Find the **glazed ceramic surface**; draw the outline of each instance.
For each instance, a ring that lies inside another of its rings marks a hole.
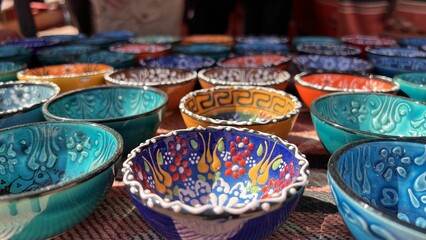
[[[310,73],[304,72],[296,75],[294,78],[295,86],[304,104],[309,108],[313,100],[323,95],[336,92],[377,92],[395,94],[399,91],[399,83],[393,82],[391,78],[381,76],[367,75],[344,74],[340,73]]]
[[[414,72],[426,72],[426,58],[419,58],[397,57],[381,57],[379,58],[375,58],[371,60],[374,65],[376,72],[380,74],[385,76],[392,77],[399,74]]]
[[[311,105],[311,115],[314,126],[322,143],[329,152],[333,153],[342,146],[348,143],[363,139],[380,137],[393,139],[402,138],[408,139],[423,138],[426,136],[426,126],[425,121],[426,103],[419,102],[406,98],[387,94],[371,93],[337,93],[335,94],[330,94],[317,98]]]
[[[181,99],[179,107],[184,121],[187,127],[208,126],[223,125],[227,126],[246,127],[268,133],[274,134],[284,139],[292,129],[299,113],[301,104],[296,97],[285,92],[269,88],[241,86],[219,86],[213,88],[198,90],[190,93]]]
[[[180,42],[181,38],[176,36],[166,35],[147,35],[145,36],[138,36],[134,37],[129,40],[132,43],[153,44],[175,44],[179,42]]]
[[[86,63],[99,63],[106,64],[113,67],[115,69],[125,69],[130,68],[134,66],[136,62],[136,58],[133,54],[100,50],[102,51],[97,51],[80,55],[73,61],[75,62]]]
[[[127,154],[141,142],[153,136],[158,128],[166,110],[167,96],[165,93],[157,89],[146,87],[118,86],[101,86],[97,87],[87,88],[60,95],[47,102],[43,107],[43,113],[47,120],[52,121],[84,121],[100,123],[113,128],[123,136],[124,142],[124,149],[123,153]]]
[[[301,44],[299,44],[296,48],[300,55],[301,54],[326,55],[329,56],[342,56],[353,57],[357,56],[361,53],[361,49],[355,47],[342,44],[329,44],[309,43],[305,43]]]
[[[45,120],[41,110],[43,104],[50,99],[58,95],[60,90],[58,86],[52,83],[30,82],[9,82],[0,84],[0,128],[4,128],[20,124],[43,121]]]
[[[36,53],[38,60],[44,65],[55,65],[69,63],[74,62],[77,57],[82,54],[93,52],[99,49],[95,46],[85,45],[66,45],[64,46],[58,46],[46,48],[38,51]]]
[[[235,39],[237,43],[256,44],[287,44],[289,40],[288,39],[287,37],[271,36],[241,36],[243,37],[239,37],[235,38]]]
[[[328,166],[328,180],[337,206],[343,219],[351,232],[358,239],[425,239],[426,233],[426,228],[424,192],[426,168],[426,141],[420,142],[403,140],[399,141],[394,141],[383,139],[369,141],[362,141],[347,145],[331,156]]]
[[[340,44],[341,42],[339,39],[331,37],[323,36],[298,36],[300,37],[295,37],[292,41],[293,48],[296,49],[299,44],[311,43],[328,44]]]
[[[203,56],[212,58],[216,60],[228,57],[231,52],[231,47],[229,46],[224,45],[220,44],[190,44],[188,45],[182,45],[174,46],[173,49],[174,53],[178,54]]]
[[[290,81],[290,75],[288,72],[280,70],[264,68],[248,68],[230,67],[228,68],[213,68],[205,69],[201,70],[198,74],[198,78],[200,85],[204,88],[208,88],[216,86],[238,85],[251,86],[256,86],[269,87],[285,91]]]
[[[256,55],[249,55],[245,56],[233,57],[225,59],[218,61],[217,65],[221,67],[258,67],[273,68],[285,70],[287,68],[291,58],[290,56],[285,56],[277,54],[260,54]]]
[[[116,42],[125,42],[129,40],[131,38],[135,36],[135,33],[131,31],[125,30],[122,30],[118,31],[110,31],[100,32],[94,35],[97,37],[102,37],[112,39]]]
[[[163,56],[168,55],[171,49],[171,45],[153,44],[143,44],[131,43],[128,43],[124,44],[114,45],[110,47],[110,51],[111,51],[134,54],[137,59],[137,60],[141,60],[146,59],[159,57]]]
[[[72,64],[54,65],[24,70],[17,73],[17,79],[24,81],[35,81],[52,82],[56,84],[60,87],[62,93],[72,90],[92,86],[100,85],[104,84],[104,74],[114,71],[111,66],[103,64],[85,64],[75,63],[77,64]]]
[[[54,237],[64,232],[81,221],[93,211],[104,199],[111,187],[114,180],[116,160],[120,157],[122,149],[122,139],[118,133],[109,128],[100,125],[84,123],[52,123],[44,122],[34,124],[22,125],[0,131],[0,138],[2,157],[0,164],[0,236],[7,239],[46,239]]]
[[[0,61],[5,62],[6,61],[17,63],[23,63],[28,65],[30,63],[32,54],[32,49],[30,48],[24,48],[16,46],[0,46]]]
[[[246,129],[226,127],[204,128],[200,127],[176,131],[150,139],[133,151],[124,164],[124,182],[135,205],[147,223],[166,239],[263,239],[270,234],[285,221],[294,209],[308,181],[308,163],[295,146],[272,135]]]
[[[7,62],[0,62],[0,82],[4,82],[17,80],[17,72],[18,72],[26,68],[27,65],[23,63]]]
[[[329,71],[345,73],[367,73],[372,71],[373,65],[369,62],[365,60],[357,58],[351,57],[333,56],[311,55],[301,55],[294,58],[293,62],[296,66],[300,72],[307,71],[315,72],[318,71]]]
[[[424,37],[406,37],[399,40],[399,44],[404,47],[416,48],[420,48],[424,45],[426,45],[426,38]]]
[[[204,35],[191,35],[187,36],[182,39],[182,44],[192,44],[207,43],[220,44],[224,45],[231,46],[233,45],[234,41],[233,37],[228,35],[222,35],[206,34]]]
[[[105,76],[106,82],[115,85],[145,86],[155,87],[165,92],[168,96],[167,111],[172,112],[178,109],[179,102],[182,97],[194,89],[196,82],[197,75],[195,71],[179,69],[161,68],[134,68],[132,69],[127,69],[108,74]]]
[[[421,101],[426,102],[426,72],[421,72],[419,73],[407,73],[395,76],[394,81],[398,82],[400,85],[400,89],[411,98],[416,100],[420,100]]]
[[[205,68],[211,67],[215,64],[215,60],[211,58],[198,56],[193,56],[175,55],[173,56],[169,56],[161,57],[150,59],[143,60],[139,62],[141,66],[153,67],[158,68],[172,68],[192,70],[199,70]]]
[[[263,43],[262,42],[258,43],[237,43],[235,46],[235,51],[237,55],[246,55],[265,54],[282,54],[280,55],[288,54],[289,52],[288,46],[284,44]]]

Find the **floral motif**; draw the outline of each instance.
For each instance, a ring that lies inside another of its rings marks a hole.
[[[189,153],[188,149],[187,140],[178,136],[175,136],[173,141],[168,142],[168,146],[170,150],[170,156],[174,157],[174,159],[170,165],[169,168],[170,172],[171,170],[173,180],[176,181],[179,179],[183,182],[187,180],[187,177],[191,176],[192,172],[191,168],[188,167],[189,165],[188,159],[187,159],[183,157]]]
[[[361,102],[357,100],[354,100],[350,102],[350,106],[346,107],[347,108],[343,110],[342,113],[346,118],[348,120],[352,122],[353,123],[359,123],[363,122],[366,119],[367,111],[365,108],[365,107]]]
[[[82,163],[83,159],[88,157],[88,153],[92,146],[91,142],[91,138],[85,136],[81,133],[77,132],[72,136],[66,139],[66,146],[69,150],[68,154],[71,156],[71,160],[74,162]]]
[[[6,172],[14,172],[15,168],[14,167],[18,162],[18,160],[16,158],[16,153],[13,149],[13,145],[11,143],[8,148],[5,144],[2,144],[0,147],[0,175],[4,175],[8,173]]]
[[[379,174],[382,174],[387,181],[391,180],[393,176],[395,171],[400,177],[406,178],[408,174],[405,165],[409,165],[411,162],[411,158],[405,155],[405,149],[401,148],[400,146],[396,146],[389,151],[388,149],[381,149],[379,156],[380,161],[374,165],[374,171]]]
[[[230,141],[230,153],[232,157],[230,161],[225,162],[225,166],[227,169],[225,172],[225,176],[229,176],[232,175],[236,180],[240,176],[244,175],[246,171],[245,167],[246,163],[246,159],[250,157],[252,149],[254,151],[254,144],[250,142],[249,138],[245,137],[237,136],[234,141]]]

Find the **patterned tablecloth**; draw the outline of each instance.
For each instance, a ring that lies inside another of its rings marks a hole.
[[[299,204],[288,220],[272,235],[268,239],[338,239],[353,239],[337,210],[328,185],[326,175],[326,167],[329,155],[319,141],[313,126],[307,109],[302,109],[296,124],[287,140],[297,145],[300,151],[305,154],[310,164],[311,174],[309,183]],[[112,190],[103,203],[85,220],[56,239],[151,239],[160,239],[162,238],[144,222],[133,205],[122,182],[116,181],[113,186]],[[157,133],[166,133],[172,130],[185,127],[179,112],[165,119]]]

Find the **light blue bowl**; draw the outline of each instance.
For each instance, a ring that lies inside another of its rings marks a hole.
[[[426,141],[395,140],[381,139],[375,139],[366,141],[354,142],[343,147],[331,156],[328,166],[327,176],[336,204],[343,219],[352,234],[358,239],[414,239],[418,240],[426,238],[426,223],[425,212],[426,204],[424,200],[426,165]]]
[[[23,63],[28,65],[30,63],[32,54],[32,49],[30,48],[24,48],[16,46],[0,46],[0,61],[4,62],[8,62]]]
[[[167,56],[149,59],[144,59],[139,62],[141,66],[153,67],[158,68],[173,68],[191,70],[199,70],[205,68],[211,67],[215,64],[215,60],[211,58],[198,56],[172,55],[174,56]]]
[[[338,56],[311,55],[300,55],[292,59],[295,65],[300,72],[310,72],[329,71],[343,73],[350,73],[363,74],[371,72],[373,69],[373,65],[369,62],[365,60],[359,58]]]
[[[155,230],[166,239],[264,239],[284,223],[294,210],[308,182],[309,174],[307,161],[294,144],[282,140],[276,136],[242,128],[220,126],[204,128],[200,127],[173,131],[166,135],[157,136],[143,143],[133,150],[123,165],[124,182],[133,202],[144,220]]]
[[[195,56],[202,56],[211,58],[215,60],[228,57],[231,52],[231,47],[220,44],[191,44],[187,45],[178,45],[173,47],[173,49],[174,53],[179,54]]]
[[[59,46],[51,47],[40,50],[35,53],[39,61],[44,65],[56,65],[74,62],[77,57],[83,54],[93,52],[99,49],[98,47],[89,45],[65,45]]]
[[[400,85],[400,90],[401,90],[411,98],[417,100],[421,101],[426,102],[426,72],[421,72],[417,73],[407,73],[398,75],[394,77],[394,81],[398,82]]]
[[[134,66],[136,62],[136,59],[134,54],[118,52],[109,51],[105,50],[102,50],[93,52],[83,54],[74,59],[74,62],[87,63],[97,63],[106,64],[113,67],[115,69],[125,69],[130,68]]]
[[[156,132],[164,116],[166,109],[166,105],[168,98],[166,93],[160,90],[150,87],[124,86],[100,86],[96,87],[88,88],[73,91],[58,96],[45,103],[42,110],[47,120],[52,121],[85,121],[103,124],[112,128],[121,134],[124,140],[124,148],[123,153],[127,154],[141,142],[155,135]]]
[[[33,124],[21,125],[0,131],[0,138],[2,157],[0,164],[0,235],[9,239],[46,239],[54,237],[64,232],[84,219],[102,202],[110,190],[114,180],[116,164],[122,152],[122,139],[120,135],[111,129],[101,125],[85,123],[55,123],[43,122]]]
[[[52,83],[44,82],[23,82],[17,81],[15,82],[8,82],[0,84],[0,128],[4,128],[21,124],[42,121],[46,120],[45,119],[42,112],[42,104],[58,95],[60,90],[58,86]]]
[[[0,62],[0,82],[14,81],[17,80],[17,72],[18,72],[25,69],[28,66],[24,63],[6,62]]]
[[[426,138],[426,132],[425,116],[426,110],[426,103],[415,101],[411,99],[392,95],[376,93],[336,93],[323,96],[316,99],[311,103],[310,110],[313,124],[318,135],[322,143],[330,153],[334,153],[337,149],[346,144],[359,140],[369,138],[389,138],[394,139],[403,138],[405,139]]]

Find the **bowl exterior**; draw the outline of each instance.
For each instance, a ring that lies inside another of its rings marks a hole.
[[[4,118],[0,118],[0,128],[4,128],[18,125],[27,123],[45,121],[45,119],[42,112],[42,103],[39,104],[39,105],[33,108],[28,111],[22,112],[5,117]]]
[[[426,102],[426,73],[406,73],[408,74],[404,74],[395,76],[394,80],[400,84],[400,89],[412,99],[421,101]],[[417,82],[411,82],[406,80],[406,78],[411,78],[414,80],[415,78]]]

